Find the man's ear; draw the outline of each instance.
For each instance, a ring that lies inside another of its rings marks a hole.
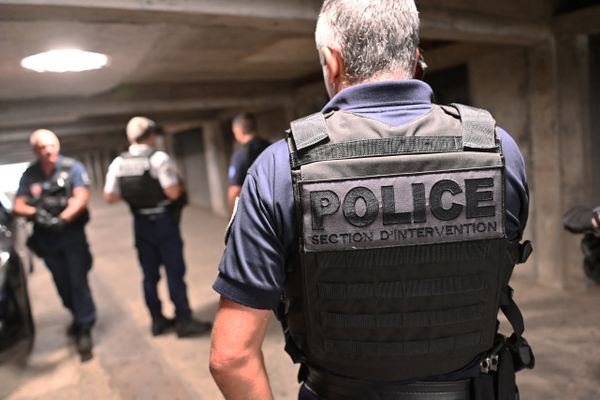
[[[339,82],[344,69],[343,60],[340,51],[336,49],[333,49],[327,46],[322,46],[320,50],[323,58],[323,66],[327,68],[327,78],[330,83],[336,86]]]
[[[415,51],[415,62],[413,66],[413,69],[412,74],[415,79],[422,79],[424,72],[420,67],[420,58],[421,56],[420,49],[417,47]]]

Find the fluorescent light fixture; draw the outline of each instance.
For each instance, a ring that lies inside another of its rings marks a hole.
[[[59,49],[37,54],[24,58],[21,62],[21,67],[38,72],[56,72],[60,73],[67,72],[78,72],[90,70],[99,69],[107,65],[108,61],[108,57],[104,54],[84,51],[77,49]]]

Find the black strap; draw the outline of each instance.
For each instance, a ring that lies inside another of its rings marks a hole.
[[[497,148],[496,142],[495,129],[496,123],[494,119],[488,111],[460,104],[453,103],[450,105],[458,110],[462,122],[463,144],[464,148],[477,149],[482,149],[487,150]]]
[[[328,138],[327,129],[324,115],[319,112],[291,122],[291,130],[297,151],[300,151],[324,140]]]
[[[500,303],[500,308],[510,323],[513,329],[513,334],[506,342],[512,354],[515,372],[525,368],[533,369],[535,363],[535,358],[532,350],[525,338],[522,336],[524,332],[524,322],[522,314],[513,299],[513,290],[509,285],[503,290],[501,290]]]
[[[523,335],[524,329],[524,322],[522,314],[519,309],[513,298],[513,294],[514,290],[509,286],[508,286],[500,291],[500,307],[505,316],[506,316],[512,327],[514,332],[519,336]]]

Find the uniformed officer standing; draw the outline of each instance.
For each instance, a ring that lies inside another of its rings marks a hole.
[[[233,118],[231,127],[235,140],[242,145],[232,155],[228,171],[229,186],[228,189],[228,205],[231,213],[233,211],[235,200],[239,195],[246,175],[249,168],[263,150],[269,146],[270,143],[261,138],[256,136],[256,119],[254,115],[249,113],[240,113]]]
[[[183,256],[183,243],[180,232],[179,221],[181,210],[186,203],[184,188],[175,164],[165,152],[156,149],[157,136],[159,129],[153,121],[144,117],[133,117],[127,125],[127,136],[131,144],[128,151],[112,161],[107,174],[104,191],[104,199],[111,204],[124,199],[129,205],[134,218],[135,244],[143,274],[143,286],[145,301],[151,315],[151,333],[155,336],[164,333],[174,326],[178,337],[188,337],[204,334],[210,331],[211,324],[192,319],[184,276],[186,268]],[[161,301],[158,296],[157,285],[160,279],[160,264],[165,266],[170,297],[175,307],[175,320],[163,316]]]
[[[34,222],[33,234],[28,241],[28,245],[41,257],[52,274],[56,287],[64,305],[72,313],[73,321],[66,332],[74,337],[83,362],[92,357],[92,345],[91,330],[96,318],[95,306],[88,283],[87,275],[92,265],[92,258],[86,238],[84,228],[89,219],[87,207],[89,196],[89,180],[83,165],[76,160],[59,155],[60,145],[58,138],[52,131],[41,129],[36,131],[31,135],[30,142],[38,160],[26,170],[21,178],[14,205],[14,214],[31,218]]]
[[[284,328],[286,349],[294,362],[300,363],[301,399],[516,399],[515,370],[533,366],[533,356],[523,336],[522,316],[512,299],[508,281],[515,263],[525,260],[532,247],[518,244],[528,216],[528,192],[523,160],[515,141],[485,111],[461,105],[439,106],[432,103],[432,88],[414,78],[418,63],[418,13],[413,0],[325,0],[317,23],[316,40],[327,90],[332,98],[322,111],[291,123],[289,136],[266,149],[248,171],[214,288],[221,296],[213,331],[210,369],[226,399],[272,399],[261,348],[270,314],[274,309]],[[509,339],[496,334],[498,309],[506,314],[515,332]]]

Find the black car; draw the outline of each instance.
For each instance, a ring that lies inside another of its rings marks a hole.
[[[27,286],[27,278],[23,262],[16,249],[16,222],[10,213],[10,204],[6,196],[0,195],[0,365],[6,362],[22,362],[30,352],[33,345],[34,329]]]

